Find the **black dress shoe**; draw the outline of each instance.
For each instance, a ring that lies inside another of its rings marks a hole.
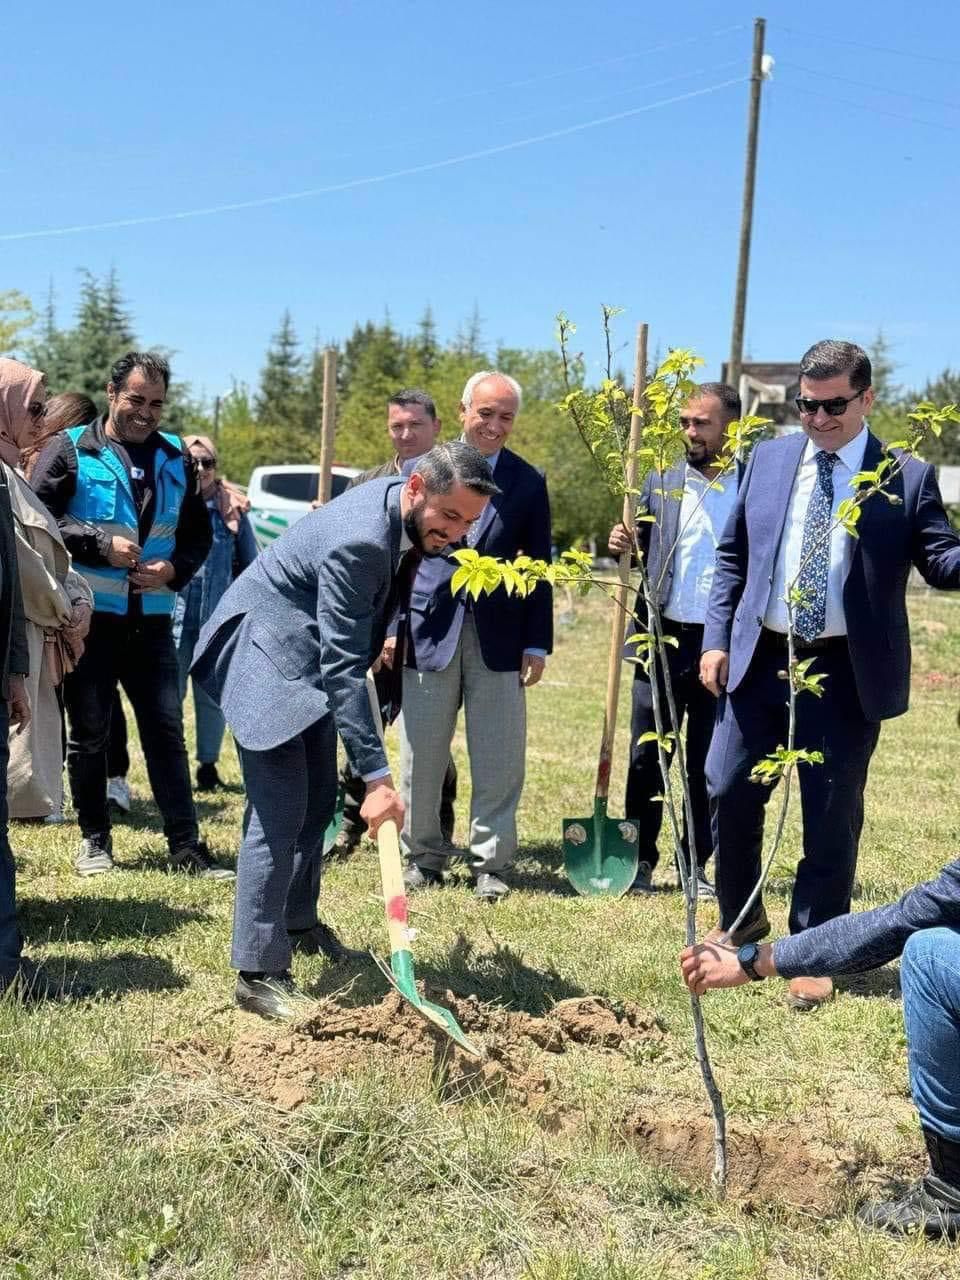
[[[201,763],[197,769],[195,790],[199,792],[210,792],[223,788],[224,784],[220,777],[215,763]]]
[[[261,973],[239,972],[235,994],[235,1003],[242,1009],[268,1019],[289,1019],[302,1012],[308,1000],[304,993],[297,987],[288,971],[277,973]]]
[[[341,859],[347,859],[359,848],[364,832],[354,827],[349,827],[345,825],[337,835],[328,856]]]
[[[476,876],[475,885],[475,896],[482,901],[491,902],[496,902],[507,896],[510,891],[508,884],[497,876],[491,873],[481,873]]]
[[[320,921],[307,930],[289,931],[289,938],[292,950],[296,953],[311,955],[322,954],[334,964],[367,959],[369,955],[364,951],[346,947],[340,941],[334,931]]]
[[[867,1203],[855,1215],[861,1224],[901,1235],[922,1233],[929,1237],[956,1239],[960,1234],[960,1189],[952,1186],[933,1174],[929,1174],[912,1186],[896,1201]]]
[[[428,868],[421,867],[416,863],[412,861],[403,872],[403,881],[406,889],[413,892],[430,887],[442,887],[444,882],[442,873]]]

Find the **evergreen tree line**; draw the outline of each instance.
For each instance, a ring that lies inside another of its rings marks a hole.
[[[412,334],[400,334],[390,321],[360,323],[338,348],[336,462],[366,468],[387,457],[386,402],[401,387],[420,387],[434,396],[443,425],[442,439],[459,434],[458,407],[465,380],[480,368],[498,368],[519,380],[525,396],[511,446],[546,473],[551,496],[556,544],[566,546],[595,537],[602,546],[618,511],[570,420],[555,409],[565,390],[558,351],[495,347],[484,342],[480,318],[475,311],[450,340],[441,342],[428,306]],[[173,382],[164,427],[181,434],[196,432],[216,437],[223,473],[244,484],[256,465],[319,461],[323,382],[321,344],[305,349],[287,312],[268,346],[256,388],[240,383],[215,403],[198,401],[185,383]],[[72,325],[60,326],[52,294],[39,318],[20,294],[0,294],[0,350],[14,350],[46,373],[50,392],[83,391],[103,409],[110,366],[121,352],[141,345],[114,271],[101,278],[83,270],[79,300]],[[949,368],[919,391],[908,391],[894,382],[896,367],[889,344],[881,331],[871,348],[877,401],[870,423],[884,439],[896,439],[904,415],[919,399],[960,402],[960,373]],[[960,432],[955,428],[928,444],[929,461],[960,464]]]

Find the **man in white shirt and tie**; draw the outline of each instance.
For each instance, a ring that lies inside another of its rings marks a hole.
[[[691,801],[699,897],[709,899],[716,897],[704,870],[713,848],[704,766],[716,716],[716,703],[698,679],[706,607],[714,570],[717,543],[734,505],[740,468],[719,479],[717,460],[728,424],[741,416],[740,398],[735,389],[723,383],[703,383],[681,409],[679,419],[686,438],[687,458],[662,474],[651,472],[645,479],[638,506],[656,518],[656,523],[642,522],[636,525],[648,577],[655,598],[660,602],[665,633],[677,641],[665,649],[678,716],[678,733],[686,719],[684,760]],[[639,833],[638,873],[631,891],[637,894],[652,892],[652,873],[658,862],[657,840],[662,820],[662,786],[656,742],[641,741],[645,733],[655,730],[651,684],[643,667],[636,663],[633,686],[629,765],[625,804],[625,816],[637,824]],[[622,523],[612,529],[608,547],[615,556],[634,546]],[[643,596],[638,592],[635,610],[638,630],[646,630]],[[681,855],[689,861],[689,834],[685,820]],[[662,689],[661,702],[666,714],[666,694]],[[627,656],[636,657],[632,645]]]
[[[800,693],[796,702],[796,747],[823,753],[823,764],[802,764],[798,771],[803,821],[803,855],[798,865],[788,922],[793,934],[849,911],[863,817],[863,791],[882,720],[902,714],[908,707],[910,651],[905,589],[913,565],[932,587],[960,588],[960,538],[948,523],[932,467],[912,457],[887,485],[895,501],[876,494],[863,505],[856,539],[836,523],[837,509],[857,471],[875,469],[883,456],[881,442],[870,433],[865,417],[873,401],[871,361],[862,349],[848,341],[826,340],[812,346],[801,360],[799,408],[803,433],[759,444],[752,455],[719,547],[705,624],[701,673],[705,687],[719,698],[717,725],[707,761],[722,929],[730,929],[760,875],[764,807],[772,790],[748,779],[754,765],[787,741],[788,691],[782,673],[786,664],[788,617],[783,596],[794,583],[804,591],[793,625],[797,657],[813,660],[811,674],[825,674],[822,698]],[[789,1004],[810,1010],[833,996],[831,979],[800,976],[790,982]],[[745,948],[770,932],[760,900],[730,941]]]

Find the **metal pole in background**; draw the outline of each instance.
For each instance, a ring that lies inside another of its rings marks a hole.
[[[745,172],[735,303],[729,363],[727,370],[727,383],[734,387],[738,386],[742,367],[746,302],[752,227],[761,88],[763,77],[763,63],[765,19],[757,18],[754,25],[754,34]]]
[[[331,479],[336,421],[336,348],[328,347],[323,352],[323,389],[321,437],[320,472],[318,483],[317,501],[321,504],[325,504],[330,500],[331,490]]]
[[[221,404],[221,396],[217,395],[214,401],[213,424],[213,442],[215,446],[218,446],[219,425]]]

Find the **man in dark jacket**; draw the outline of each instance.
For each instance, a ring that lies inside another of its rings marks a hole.
[[[651,471],[645,479],[638,502],[641,511],[655,517],[655,523],[639,522],[637,532],[651,591],[660,608],[664,632],[676,642],[664,649],[681,731],[686,719],[684,756],[696,850],[698,895],[702,900],[716,897],[704,871],[713,848],[705,773],[705,764],[716,716],[716,702],[698,680],[704,620],[716,556],[716,546],[735,499],[741,468],[735,467],[719,481],[718,455],[722,453],[726,428],[741,415],[740,397],[733,387],[719,383],[703,383],[680,410],[679,421],[685,436],[687,457],[662,473]],[[663,788],[657,743],[643,739],[656,728],[650,677],[638,661],[634,669],[625,816],[638,825],[640,858],[632,893],[652,893],[652,874],[658,862],[657,842],[664,810],[658,797]],[[617,557],[634,545],[623,524],[617,524],[610,533],[609,550]],[[646,630],[646,607],[639,591],[635,606],[638,631]],[[689,862],[689,833],[684,812],[681,852],[687,866]],[[665,726],[670,727],[665,687],[661,678],[660,697]],[[628,646],[628,657],[637,657],[634,646]]]
[[[858,973],[878,967],[902,954],[901,974],[911,1090],[918,1111],[932,1171],[898,1200],[864,1205],[858,1216],[863,1223],[900,1233],[923,1230],[930,1236],[960,1235],[960,860],[948,864],[937,878],[911,889],[897,902],[862,913],[837,917],[819,926],[769,944],[750,942],[738,947],[706,942],[683,950],[680,965],[689,990],[699,995],[712,988],[732,987],[778,975],[787,978]]]
[[[898,463],[884,493],[864,502],[855,538],[837,520],[841,501],[854,495],[857,475],[877,468],[884,449],[865,421],[873,401],[870,357],[854,343],[831,339],[814,344],[801,359],[799,409],[803,432],[758,444],[752,453],[731,516],[720,540],[704,629],[701,679],[718,700],[718,717],[707,764],[722,929],[731,930],[749,900],[760,871],[764,808],[772,789],[750,780],[754,766],[787,740],[788,700],[781,676],[791,629],[798,658],[813,661],[813,675],[825,676],[820,699],[803,693],[796,702],[796,747],[821,753],[822,763],[801,765],[798,775],[803,817],[803,850],[792,895],[789,930],[795,933],[848,911],[864,814],[864,787],[882,722],[907,711],[911,653],[905,587],[912,567],[937,589],[960,589],[960,535],[949,526],[932,467],[912,456]],[[799,974],[790,984],[788,1002],[796,1009],[814,1009],[832,996],[830,979]],[[770,928],[759,899],[736,930],[738,942],[758,941]],[[803,593],[790,618],[785,600],[794,589]]]
[[[162,815],[172,868],[210,878],[233,879],[233,873],[215,862],[199,836],[184,739],[177,656],[171,631],[176,596],[207,557],[212,537],[209,517],[199,487],[195,462],[178,437],[158,431],[171,376],[166,360],[152,353],[129,352],[115,363],[107,388],[108,412],[103,419],[56,434],[39,458],[31,480],[36,493],[58,521],[66,546],[94,593],[94,616],[82,660],[65,681],[64,695],[70,726],[67,755],[72,795],[83,837],[75,868],[84,877],[113,870],[111,824],[107,802],[107,747],[112,707],[119,680],[135,709],[153,794]]]

